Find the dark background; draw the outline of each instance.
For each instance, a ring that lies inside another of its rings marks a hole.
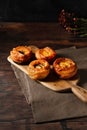
[[[86,17],[87,19],[87,0],[66,0],[68,1],[64,0],[0,0],[0,21],[13,21],[17,22],[15,21],[32,22],[57,22],[58,16],[58,15],[62,9],[65,9],[66,11],[73,12],[79,17]]]

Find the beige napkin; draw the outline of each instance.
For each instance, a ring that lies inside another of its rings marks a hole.
[[[20,84],[21,88],[28,88],[26,93],[26,91],[25,90],[24,94],[29,104],[30,101],[31,105],[33,114],[35,122],[37,123],[40,122],[45,122],[57,120],[67,119],[71,118],[87,116],[87,104],[79,100],[73,93],[69,92],[63,93],[55,92],[43,86],[39,83],[33,80],[32,80],[25,74],[22,71],[18,70],[18,72],[16,67],[17,74],[16,72],[17,78],[21,76],[22,79],[23,78],[22,82],[20,79]],[[65,48],[67,49],[62,49],[57,51],[58,55],[58,57],[67,57],[71,58],[76,61],[79,69],[79,73],[81,81],[80,81],[79,85],[83,87],[87,88],[87,48],[78,49],[72,48]]]

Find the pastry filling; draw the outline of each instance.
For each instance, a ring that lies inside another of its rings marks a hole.
[[[72,62],[68,60],[69,61],[64,62],[64,61],[59,63],[59,66],[62,68],[68,68],[72,66],[74,64]]]
[[[45,50],[43,52],[44,57],[45,56],[51,55],[49,54],[51,53]]]
[[[39,69],[43,68],[43,64],[38,64],[34,65],[34,67]]]

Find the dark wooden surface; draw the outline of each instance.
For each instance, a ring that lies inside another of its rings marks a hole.
[[[11,1],[13,0],[0,0],[0,21],[16,21],[21,22],[25,21],[30,22],[57,22],[58,15],[62,9],[64,9],[71,12],[75,13],[77,16],[78,17],[86,17],[87,19],[87,0],[81,0],[77,1],[75,0],[71,0],[67,2],[64,0],[27,0],[23,1],[19,0]]]
[[[7,60],[10,50],[14,47],[18,45],[27,45],[31,44],[36,45],[39,47],[50,46],[54,48],[55,49],[63,48],[72,46],[76,46],[78,48],[87,47],[87,39],[82,39],[76,38],[66,32],[56,23],[0,23],[0,130],[86,130],[87,128],[87,117],[78,118],[67,120],[63,120],[39,124],[35,124],[34,121],[30,104],[27,104],[26,100],[22,92],[17,80],[11,67],[9,62]]]

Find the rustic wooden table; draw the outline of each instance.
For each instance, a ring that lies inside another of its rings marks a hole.
[[[63,120],[45,123],[39,124],[35,124],[34,121],[30,104],[27,104],[26,100],[22,92],[17,80],[11,67],[9,62],[7,60],[10,50],[14,47],[18,45],[27,45],[31,44],[36,45],[39,47],[49,46],[54,48],[55,49],[63,48],[72,46],[76,46],[77,48],[86,47],[87,47],[87,40],[86,38],[82,39],[76,38],[62,29],[58,23],[0,23],[0,71],[0,130],[48,130],[86,130],[87,128],[87,117],[77,118],[73,119]]]

